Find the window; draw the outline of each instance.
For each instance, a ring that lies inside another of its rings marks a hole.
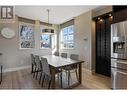
[[[42,34],[40,38],[40,48],[42,49],[46,49],[51,48],[51,35],[46,34]]]
[[[52,35],[52,49],[56,49],[57,47],[57,38],[56,40],[57,35],[55,34],[56,35]]]
[[[73,49],[74,47],[74,25],[73,25],[66,27],[61,30],[61,48],[66,49]]]
[[[20,45],[20,49],[27,49],[34,48],[34,28],[32,26],[28,25],[20,25],[19,34]]]

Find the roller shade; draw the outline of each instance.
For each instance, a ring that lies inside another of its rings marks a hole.
[[[73,19],[71,20],[70,20],[62,24],[60,24],[60,27],[61,29],[69,26],[74,25],[74,19]]]

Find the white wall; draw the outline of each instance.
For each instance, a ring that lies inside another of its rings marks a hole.
[[[74,32],[75,30],[74,39],[74,43],[75,41],[74,45],[74,49],[68,49],[70,50],[64,49],[60,49],[60,52],[65,52],[69,54],[73,53],[78,54],[80,55],[80,59],[85,61],[85,63],[83,64],[87,69],[91,70],[91,59],[92,61],[91,52],[92,47],[91,43],[92,44],[91,40],[92,38],[91,39],[92,33],[92,14],[90,10],[89,12],[85,12],[87,13],[82,14],[79,16],[74,18]],[[88,40],[83,40],[86,39]]]
[[[31,64],[30,61],[31,63],[30,58],[30,54],[32,53],[41,55],[50,54],[52,53],[52,50],[50,49],[40,49],[40,40],[39,42],[40,36],[40,28],[39,21],[36,21],[35,28],[34,36],[35,40],[35,47],[34,49],[30,49],[24,50],[19,49],[19,39],[18,34],[19,36],[18,32],[19,33],[18,27],[19,29],[19,23],[17,17],[16,18],[16,22],[14,23],[0,23],[0,32],[2,28],[7,27],[11,28],[12,29],[16,32],[16,36],[12,39],[7,39],[1,36],[3,35],[0,35],[0,52],[3,53],[2,62],[3,66],[5,70],[9,70],[10,72],[11,68],[13,70],[15,68],[27,67],[28,66]]]

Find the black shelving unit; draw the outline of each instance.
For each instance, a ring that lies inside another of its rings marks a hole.
[[[110,69],[111,61],[110,54],[111,44],[110,46],[111,42],[110,44],[111,40],[111,36],[110,38],[111,34],[111,29],[112,17],[109,16],[110,13],[107,14],[103,15],[105,16],[101,16],[101,20],[98,19],[98,16],[95,20],[96,26],[96,73],[102,74],[103,75],[110,76],[111,74],[111,67]]]

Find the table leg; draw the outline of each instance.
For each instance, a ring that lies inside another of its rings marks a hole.
[[[81,85],[82,81],[82,63],[79,63],[79,82]]]
[[[55,89],[55,68],[53,66],[51,70],[52,71],[51,73],[52,75],[51,74],[52,80],[52,89]]]

